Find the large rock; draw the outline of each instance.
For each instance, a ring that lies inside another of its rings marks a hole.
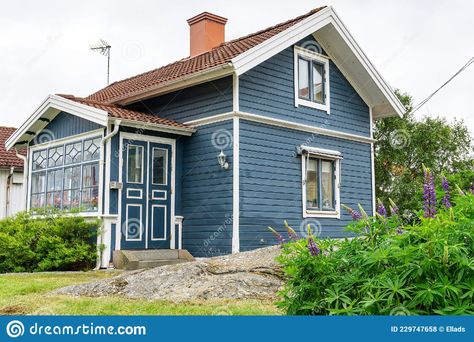
[[[165,300],[176,302],[203,299],[275,299],[276,294],[283,282],[283,276],[275,259],[279,252],[278,246],[219,257],[198,259],[194,262],[158,267],[151,269],[128,272],[116,277],[87,284],[71,286],[54,291],[53,294],[64,294],[78,296],[91,296],[95,297],[117,295],[138,299]]]

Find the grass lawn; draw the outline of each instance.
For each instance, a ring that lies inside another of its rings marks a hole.
[[[83,297],[53,296],[46,294],[50,291],[62,287],[111,277],[119,273],[115,271],[93,271],[89,272],[71,272],[20,274],[14,274],[0,275],[0,315],[278,315],[282,313],[270,302],[251,300],[229,300],[192,302],[176,304],[171,302],[159,301],[133,300],[120,297],[93,298]]]

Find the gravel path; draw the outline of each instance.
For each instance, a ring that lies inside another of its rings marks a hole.
[[[218,299],[276,299],[276,293],[283,284],[283,276],[275,259],[279,252],[279,247],[275,246],[247,252],[212,258],[202,258],[192,262],[124,273],[116,277],[91,283],[71,286],[56,290],[51,294],[97,297],[115,295],[136,299],[165,300],[176,302],[195,300]]]

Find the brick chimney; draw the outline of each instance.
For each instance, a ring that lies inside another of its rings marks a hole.
[[[208,51],[224,42],[225,40],[225,26],[227,19],[208,12],[204,12],[187,20],[190,27],[190,56],[192,57]]]

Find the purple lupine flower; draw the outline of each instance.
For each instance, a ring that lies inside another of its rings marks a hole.
[[[442,187],[444,191],[444,195],[442,199],[442,204],[447,208],[451,208],[450,195],[450,187],[447,178],[443,176],[442,181]]]
[[[288,224],[286,220],[283,222],[285,223],[285,227],[287,231],[289,239],[293,241],[297,241],[299,238],[294,229],[291,228]]]
[[[436,197],[434,184],[434,180],[433,176],[431,172],[428,168],[424,168],[424,191],[423,195],[424,205],[424,218],[434,218],[436,215]]]
[[[309,236],[308,239],[308,247],[309,251],[312,256],[316,256],[320,254],[321,251],[320,250],[316,244],[312,236]]]
[[[395,202],[390,198],[389,199],[390,207],[390,211],[392,215],[398,215],[399,213],[399,209]]]
[[[342,207],[348,211],[352,217],[352,218],[354,221],[358,221],[362,219],[362,214],[356,210],[353,209],[343,204],[342,203]]]
[[[378,200],[377,213],[380,215],[386,217],[387,215],[387,211],[382,201],[380,199]]]
[[[404,232],[404,230],[399,227],[398,227],[396,231],[398,235],[402,235]]]
[[[283,245],[285,241],[282,235],[272,228],[270,227],[267,228],[272,232],[272,233],[275,237],[280,245]]]

